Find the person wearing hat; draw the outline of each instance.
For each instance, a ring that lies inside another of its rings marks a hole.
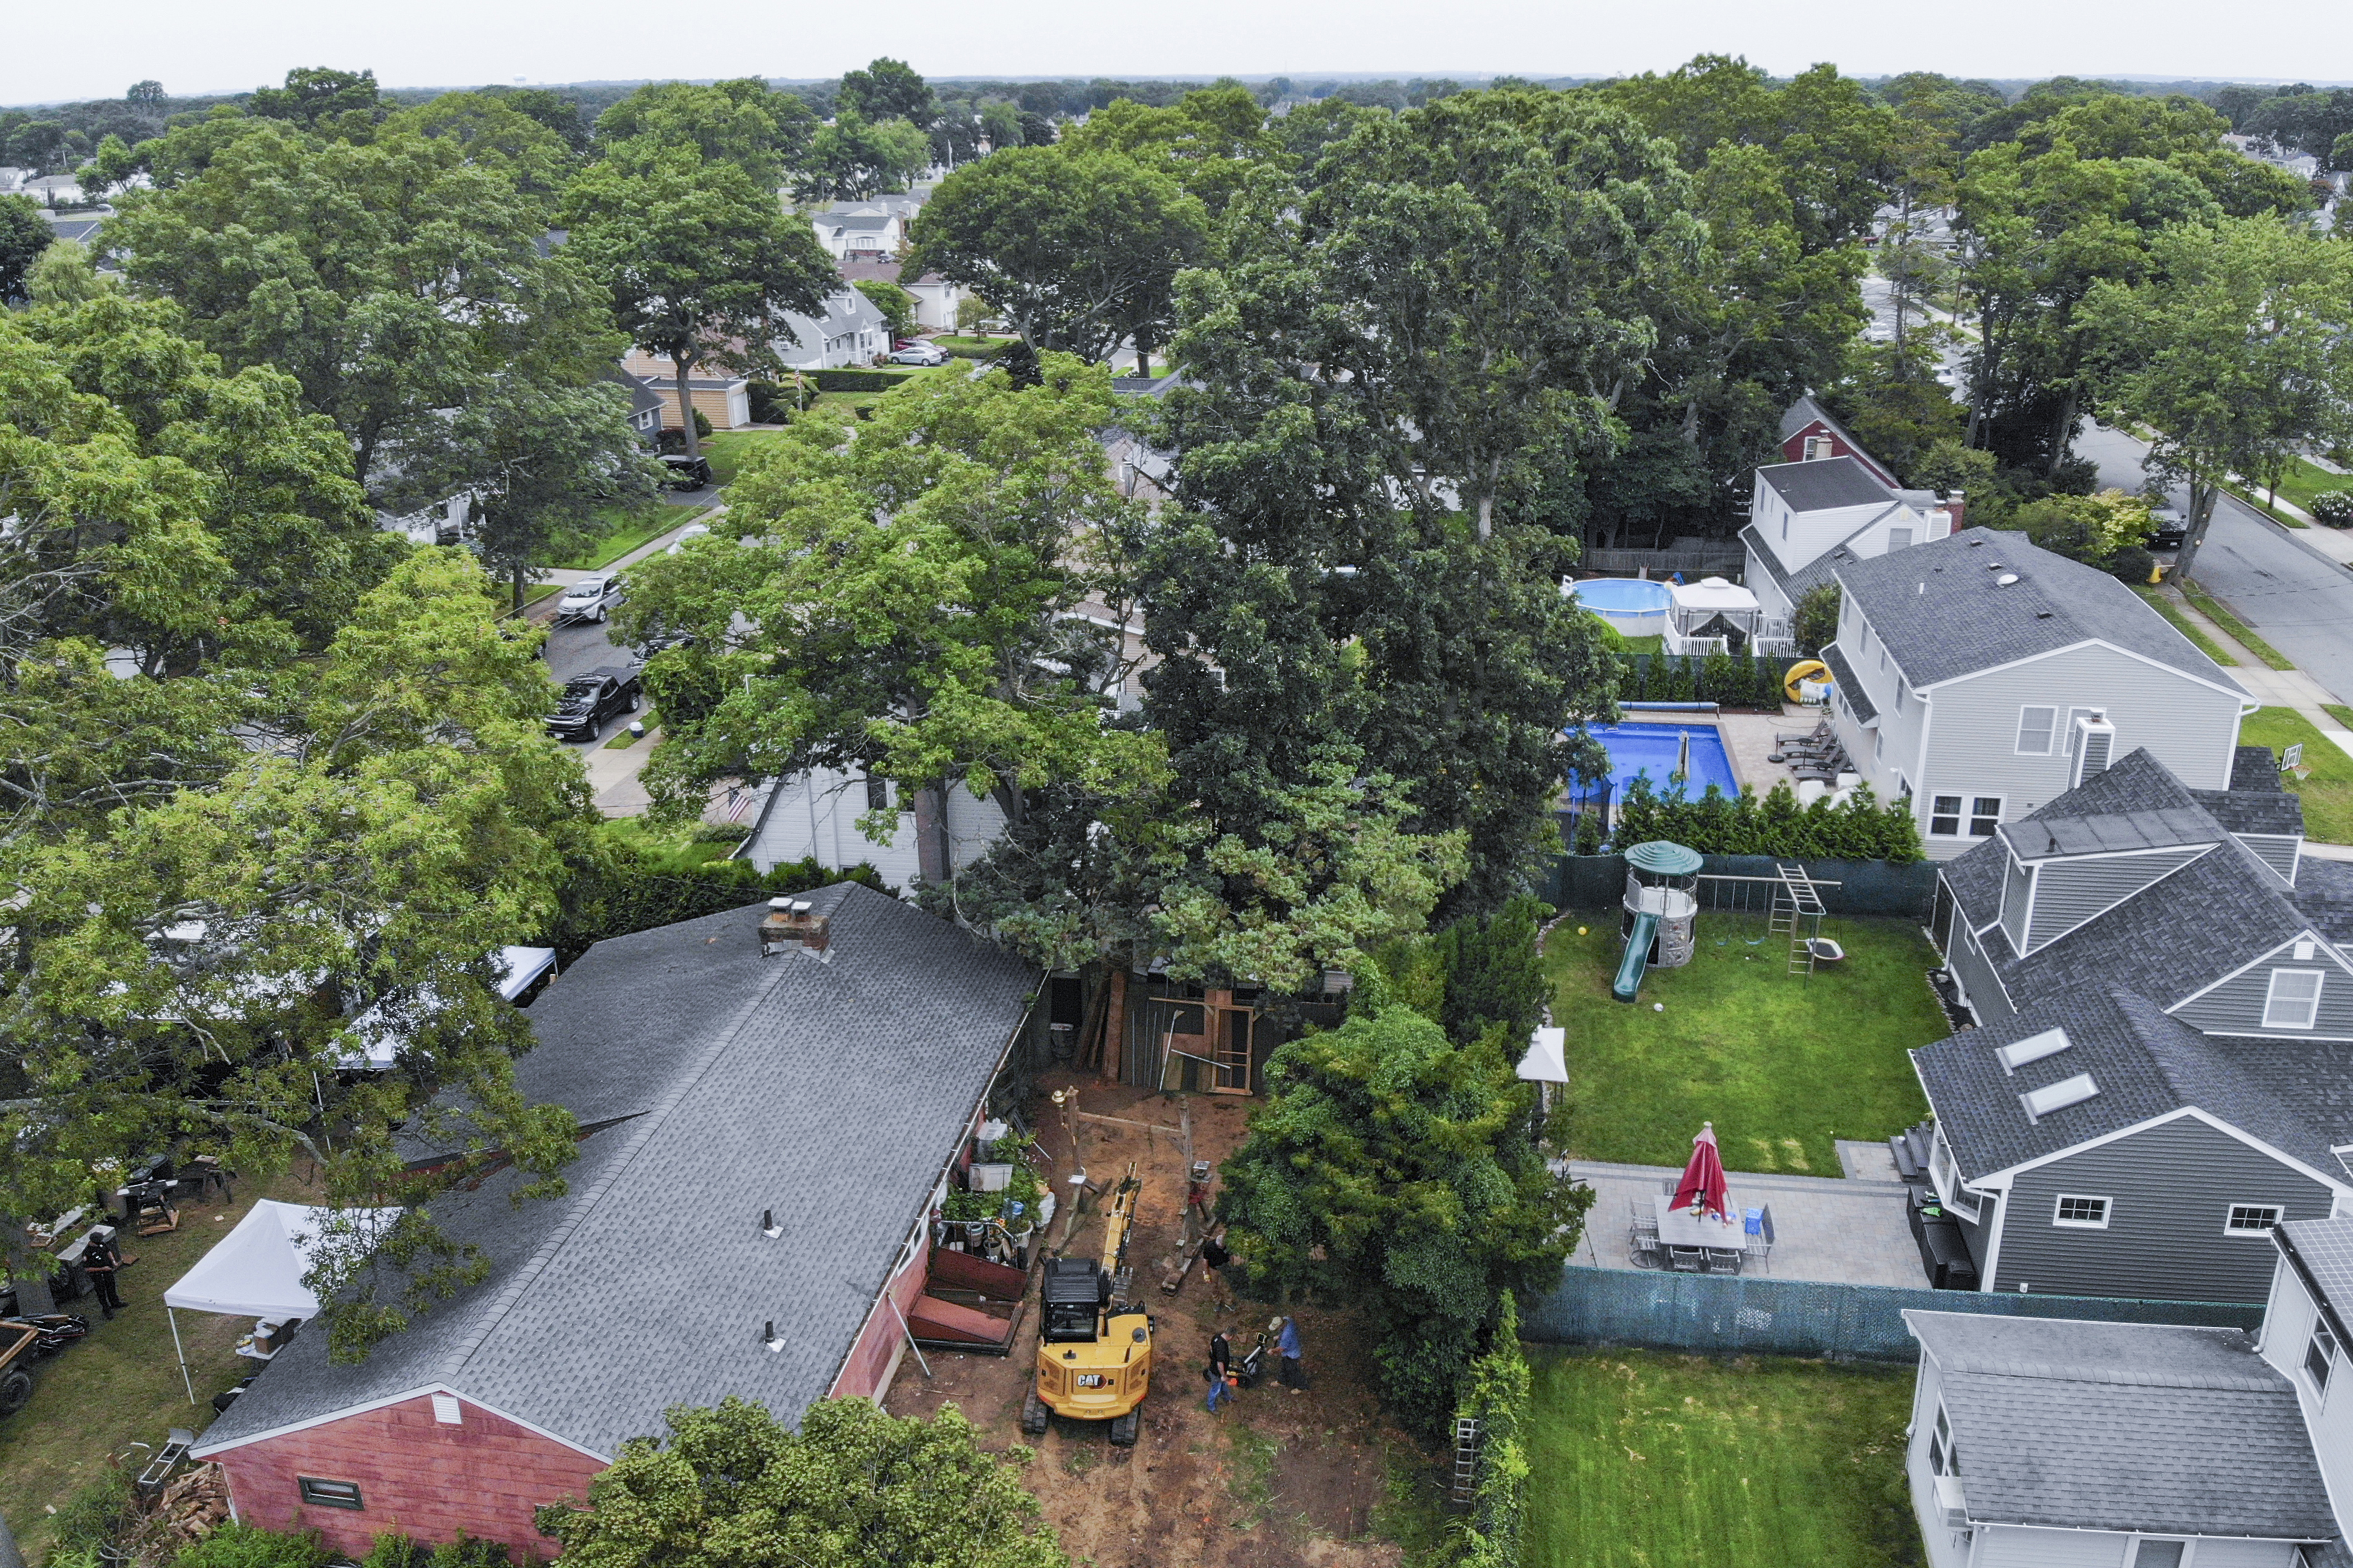
[[[1231,1354],[1229,1343],[1223,1331],[1213,1334],[1209,1344],[1208,1366],[1206,1370],[1208,1384],[1207,1409],[1215,1415],[1221,1401],[1233,1398],[1230,1369]]]
[[[1277,1347],[1281,1358],[1278,1379],[1296,1394],[1305,1393],[1307,1389],[1303,1365],[1303,1346],[1295,1319],[1288,1316],[1275,1318],[1270,1324],[1270,1331],[1279,1333]]]
[[[90,1280],[108,1321],[125,1306],[116,1288],[116,1273],[121,1262],[111,1228],[101,1226],[92,1231],[84,1251],[80,1266]]]

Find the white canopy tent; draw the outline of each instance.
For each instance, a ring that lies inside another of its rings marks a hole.
[[[164,1295],[190,1401],[196,1402],[176,1325],[176,1309],[280,1321],[313,1318],[319,1310],[316,1296],[303,1282],[336,1216],[333,1210],[260,1199],[223,1240],[217,1243]],[[399,1211],[376,1211],[387,1222]]]

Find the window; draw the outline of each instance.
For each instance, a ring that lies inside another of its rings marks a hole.
[[[2281,1205],[2232,1205],[2226,1220],[2225,1236],[2263,1237],[2280,1223],[2284,1214]]]
[[[1891,528],[1889,534],[1888,550],[1890,553],[1910,547],[1913,542],[1914,530],[1909,528]]]
[[[364,1510],[360,1488],[353,1482],[298,1477],[301,1501],[311,1505],[354,1510]]]
[[[2053,1224],[2059,1226],[2105,1229],[2108,1226],[2111,1199],[2103,1197],[2061,1194],[2056,1199]]]
[[[1972,797],[1971,805],[1969,835],[1974,837],[1989,837],[1995,836],[2001,819],[2002,797]]]
[[[1828,437],[1816,436],[1807,437],[1804,444],[1804,460],[1810,461],[1831,458],[1835,456],[1833,440]]]
[[[2052,749],[2057,716],[2056,707],[2031,705],[2021,708],[2015,751],[2021,755],[2049,755]]]
[[[2072,1041],[2063,1028],[2053,1027],[2000,1047],[1996,1054],[2007,1075],[2013,1074],[2018,1068],[2071,1048]]]
[[[1946,1410],[1940,1401],[1932,1431],[1928,1455],[1931,1472],[1937,1475],[1958,1474],[1957,1449]]]
[[[2323,971],[2274,970],[2270,977],[2263,1016],[2263,1027],[2309,1029],[2316,1024],[2324,977]]]
[[[867,806],[869,811],[881,811],[890,807],[888,779],[869,774],[865,780],[865,789]]]
[[[1883,760],[1885,734],[1883,731],[1874,731],[1873,756],[1874,763]]]
[[[2028,1091],[2020,1097],[2031,1122],[2037,1121],[2042,1117],[2094,1098],[2100,1090],[2090,1074],[2079,1074],[2042,1088]]]
[[[1939,795],[1931,796],[1930,836],[1947,837],[1959,837],[1963,796]]]
[[[2130,1568],[2182,1568],[2187,1542],[2180,1540],[2156,1540],[2144,1538],[2139,1542]]]
[[[2334,1334],[2325,1317],[2316,1321],[2304,1357],[2304,1368],[2316,1391],[2324,1391],[2329,1380],[2337,1346]]]

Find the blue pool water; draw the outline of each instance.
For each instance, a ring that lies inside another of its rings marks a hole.
[[[1611,763],[1610,783],[1613,800],[1637,773],[1646,773],[1654,790],[1668,793],[1679,752],[1679,735],[1688,732],[1691,738],[1689,775],[1683,790],[1688,798],[1698,799],[1713,783],[1729,796],[1739,793],[1720,734],[1710,726],[1681,726],[1669,723],[1623,723],[1593,727],[1588,732],[1607,749]]]
[[[1662,614],[1673,602],[1668,586],[1662,583],[1636,579],[1595,578],[1576,583],[1573,586],[1573,595],[1580,605],[1605,615],[1636,615]]]

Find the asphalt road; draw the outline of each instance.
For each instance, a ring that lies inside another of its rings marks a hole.
[[[544,650],[549,677],[559,685],[575,676],[609,665],[634,668],[639,663],[634,653],[607,637],[614,624],[609,620],[604,623],[582,623],[549,627]],[[618,719],[608,722],[596,741],[569,743],[584,752],[594,749],[626,724],[626,720]]]
[[[2294,534],[2226,494],[2218,500],[2209,532],[2193,567],[2194,578],[2295,664],[2344,700],[2353,700],[2353,573],[2298,543]],[[2142,443],[2121,432],[2086,422],[2075,449],[2099,462],[2101,485],[2137,492],[2144,482]],[[2186,507],[2186,494],[2175,492],[2173,505]]]

